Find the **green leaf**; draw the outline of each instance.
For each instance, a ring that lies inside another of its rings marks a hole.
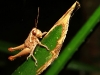
[[[57,40],[60,38],[62,29],[62,25],[60,25],[58,26],[50,32],[48,36],[44,38],[41,42],[46,45],[47,45],[50,50],[50,51],[48,51],[46,49],[39,46],[37,47],[36,48],[34,55],[37,59],[38,63],[37,62],[38,66],[35,66],[34,60],[31,58],[27,60],[26,61],[26,62],[21,65],[13,74],[14,75],[26,75],[30,74],[31,75],[35,75],[38,68],[39,68],[52,57],[51,53],[49,52],[52,50],[54,49],[57,43]]]
[[[59,56],[58,58],[52,65],[48,70],[45,75],[58,75],[59,72],[63,69],[65,65],[68,61],[78,49],[78,48],[85,40],[89,33],[91,33],[91,31],[96,25],[100,20],[100,5],[95,11],[91,17],[89,19],[78,32],[73,38],[70,42],[65,48]]]
[[[60,18],[50,30],[42,40],[41,43],[47,46],[49,46],[47,47],[51,50],[49,51],[42,47],[38,46],[37,46],[35,50],[34,55],[36,58],[38,62],[37,65],[39,66],[35,66],[34,60],[31,58],[30,58],[24,62],[21,66],[18,67],[12,75],[37,75],[42,73],[55,59],[56,58],[57,58],[63,43],[67,33],[68,29],[69,20],[72,13],[74,9],[78,6],[78,7],[80,6],[78,2],[76,1],[68,11]]]

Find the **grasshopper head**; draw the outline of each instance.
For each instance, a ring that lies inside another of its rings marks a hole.
[[[42,32],[38,29],[37,28],[33,28],[32,33],[32,34],[38,38],[42,38]]]

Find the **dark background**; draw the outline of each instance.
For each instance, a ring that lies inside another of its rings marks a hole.
[[[1,36],[0,34],[0,39],[4,39],[3,40],[18,44],[23,42],[26,38],[28,35],[28,34],[30,31],[34,26],[34,21],[37,15],[37,8],[39,5],[40,9],[38,28],[42,31],[48,31],[54,24],[67,10],[75,1],[76,0],[66,1],[64,0],[60,1],[62,0],[46,1],[47,0],[41,1],[35,1],[29,0],[23,1],[25,0],[20,0],[18,1],[6,1],[2,2],[2,6],[0,10],[1,11],[0,14],[0,27],[1,33],[0,31]],[[79,9],[75,14],[72,19],[70,23],[70,27],[69,28],[75,32],[73,33],[69,31],[68,35],[69,33],[72,37],[72,35],[75,34],[76,30],[80,28],[82,24],[81,23],[82,20],[80,20],[82,16],[80,15],[82,15],[81,10],[83,9]],[[75,18],[76,17],[78,18]]]
[[[42,31],[49,31],[49,30],[55,23],[68,9],[76,0],[40,0],[42,1],[36,0],[1,0],[0,3],[0,40],[5,40],[3,41],[10,42],[16,44],[22,44],[27,37],[30,30],[36,25],[34,25],[35,23],[34,22],[37,15],[37,8],[40,7],[38,29],[40,29]],[[74,14],[71,18],[69,25],[69,30],[66,39],[64,43],[64,45],[65,47],[68,43],[76,33],[88,19],[95,10],[100,4],[100,1],[98,0],[77,0],[80,2],[81,6],[81,8],[76,12]],[[6,63],[7,61],[7,65],[4,66],[0,68],[0,75],[10,75],[16,68],[20,64],[21,64],[24,60],[20,60],[23,61],[20,63],[16,59],[14,62],[10,62],[7,58],[9,56],[8,54],[0,53],[1,57],[0,59],[5,61]],[[72,58],[80,60],[79,59],[86,61],[84,59],[84,54],[83,54],[83,58],[81,58],[82,56],[78,53],[81,53],[79,50],[74,56],[76,56]],[[78,72],[73,72],[72,74],[72,71],[69,71],[65,74],[74,75],[80,75],[80,73]],[[99,27],[100,23],[98,23],[94,30],[95,30]],[[60,73],[64,73],[67,71],[63,71]],[[4,59],[2,58],[3,56],[4,58]],[[93,31],[91,34],[92,35]],[[83,53],[85,52],[81,52]],[[15,68],[14,66],[15,64]],[[11,65],[12,64],[14,65]]]

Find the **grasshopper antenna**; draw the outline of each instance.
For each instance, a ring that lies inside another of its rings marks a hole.
[[[37,28],[38,21],[39,15],[39,8],[38,6],[38,11],[37,18],[35,20],[35,28]]]

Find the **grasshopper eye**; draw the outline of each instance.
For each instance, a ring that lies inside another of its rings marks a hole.
[[[36,30],[33,30],[32,33],[34,35],[36,35]]]

